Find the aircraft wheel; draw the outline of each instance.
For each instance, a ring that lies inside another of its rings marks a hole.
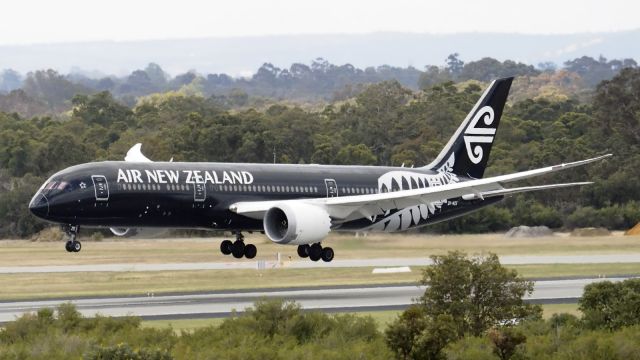
[[[256,246],[252,244],[249,244],[245,246],[244,251],[244,256],[248,259],[253,259],[257,254],[257,250]]]
[[[65,248],[67,252],[73,252],[72,243],[72,241],[67,241],[65,244]]]
[[[243,257],[244,256],[245,244],[241,241],[235,241],[233,244],[232,253],[233,257],[239,259]]]
[[[334,252],[332,248],[330,247],[326,247],[322,249],[321,256],[323,261],[326,262],[330,262],[333,260],[334,256]]]
[[[321,245],[317,243],[318,244],[313,244],[309,249],[309,256],[310,260],[315,261],[321,260],[320,259],[322,255],[322,249]]]
[[[80,252],[82,247],[80,241],[73,241],[71,247],[73,252]]]
[[[227,255],[231,254],[232,252],[233,246],[233,242],[232,242],[229,240],[223,240],[220,245],[220,250],[222,254]]]
[[[297,249],[297,254],[302,258],[307,258],[309,255],[310,246],[307,244],[303,244],[305,245],[299,245]]]

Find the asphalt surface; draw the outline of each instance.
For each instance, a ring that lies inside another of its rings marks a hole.
[[[234,292],[230,291],[190,294],[180,294],[156,296],[132,297],[93,298],[6,302],[0,303],[0,322],[11,321],[25,312],[32,312],[44,307],[53,307],[68,301],[75,304],[80,312],[85,316],[94,316],[98,314],[113,316],[135,315],[147,319],[167,319],[217,317],[227,316],[233,311],[243,311],[257,300],[264,298],[282,298],[298,302],[306,310],[321,310],[330,312],[387,310],[404,308],[424,292],[424,288],[417,286],[387,286],[326,287],[322,288],[259,290]],[[574,303],[581,296],[584,286],[590,283],[603,280],[620,281],[625,278],[610,278],[608,279],[578,279],[537,281],[534,292],[527,300],[542,303]]]
[[[56,273],[89,272],[129,272],[154,271],[212,270],[274,268],[290,268],[297,269],[310,268],[383,267],[423,266],[432,264],[431,259],[422,257],[420,258],[392,258],[335,260],[330,263],[320,262],[313,262],[308,259],[278,262],[274,261],[252,261],[246,260],[223,262],[171,263],[123,263],[75,265],[27,266],[10,266],[0,267],[0,274],[29,273]],[[609,263],[640,263],[640,253],[635,254],[578,255],[503,256],[499,257],[503,265],[541,264],[586,264]]]

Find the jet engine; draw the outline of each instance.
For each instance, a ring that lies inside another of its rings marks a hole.
[[[138,231],[136,229],[126,228],[110,228],[110,231],[116,236],[123,237],[127,237],[135,235]]]
[[[326,210],[318,206],[301,203],[285,202],[278,204],[266,211],[263,220],[263,226],[267,237],[275,243],[296,245],[311,244],[319,242],[325,238],[330,230],[331,226],[331,222],[330,217]]]

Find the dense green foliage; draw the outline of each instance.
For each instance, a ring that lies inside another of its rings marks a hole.
[[[26,118],[14,113],[0,113],[0,237],[26,237],[44,226],[28,214],[26,206],[30,197],[46,177],[67,166],[92,160],[121,159],[133,143],[142,142],[144,152],[152,159],[174,159],[180,161],[205,161],[272,162],[275,150],[277,162],[290,163],[355,164],[422,166],[434,158],[480,95],[485,84],[474,82],[445,82],[414,92],[395,80],[369,85],[348,101],[329,104],[318,110],[274,103],[259,111],[250,107],[231,109],[217,96],[206,97],[185,92],[170,92],[140,98],[133,108],[126,106],[106,91],[72,97],[72,110],[56,117],[42,116]],[[640,186],[633,179],[640,178],[640,69],[629,67],[621,70],[617,76],[598,85],[590,102],[584,103],[571,98],[553,97],[529,98],[508,103],[491,155],[487,176],[535,168],[612,152],[616,158],[543,179],[536,179],[536,183],[593,180],[596,184],[580,189],[542,192],[508,199],[500,205],[427,229],[447,232],[498,231],[517,225],[546,225],[552,227],[604,226],[613,229],[626,229],[640,220]],[[79,90],[69,80],[48,72],[34,79],[53,81],[65,94]],[[151,78],[162,78],[161,69],[150,66]],[[41,97],[44,102],[56,102],[55,97]],[[52,88],[33,85],[40,92]]]
[[[276,300],[264,300],[256,303],[254,308],[243,314],[225,319],[220,326],[204,328],[178,335],[170,329],[161,330],[141,327],[139,318],[131,317],[120,319],[99,316],[92,319],[84,318],[69,304],[59,306],[55,312],[50,309],[44,309],[35,314],[24,315],[15,321],[7,324],[0,332],[0,359],[67,359],[71,358],[98,359],[164,360],[171,359],[332,359],[388,359],[392,356],[384,343],[373,318],[349,314],[341,315],[329,315],[318,312],[303,312],[297,304]]]
[[[466,336],[480,336],[497,327],[508,324],[541,318],[541,307],[523,302],[523,297],[533,292],[533,282],[524,280],[516,271],[503,268],[495,254],[468,258],[465,254],[458,252],[451,252],[446,255],[432,255],[433,264],[424,269],[421,284],[427,288],[422,297],[385,330],[386,342],[399,359],[436,359],[443,358],[442,350],[450,343]],[[518,337],[504,329],[503,333],[495,331],[489,333],[501,355],[512,352],[511,345]]]
[[[640,323],[640,279],[628,279],[624,281],[615,283],[609,282],[600,282],[586,285],[583,296],[579,302],[581,311],[584,313],[584,320],[586,325],[591,328],[601,328],[613,330],[619,329],[626,326],[636,325]]]
[[[582,319],[568,314],[556,314],[549,320],[542,320],[539,306],[523,303],[522,296],[533,289],[533,283],[522,279],[517,273],[503,268],[494,254],[479,258],[469,258],[459,252],[452,252],[447,255],[433,257],[434,263],[425,270],[422,284],[428,285],[423,296],[385,329],[385,341],[398,359],[640,359],[640,280],[632,279],[617,283],[605,281],[588,285],[580,302],[580,309],[583,313]]]

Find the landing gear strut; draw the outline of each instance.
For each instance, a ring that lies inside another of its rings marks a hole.
[[[69,236],[69,240],[65,243],[65,248],[67,252],[79,252],[82,247],[80,241],[76,240],[77,236],[79,232],[79,225],[63,225],[62,230]]]
[[[313,261],[318,261],[321,259],[325,262],[331,262],[334,257],[334,252],[332,248],[328,247],[322,247],[320,243],[316,243],[311,245],[306,244],[298,246],[297,252],[300,257],[304,258],[308,258]]]
[[[255,245],[251,244],[244,244],[244,237],[239,230],[234,233],[236,235],[236,239],[233,243],[231,240],[223,240],[220,246],[221,254],[227,255],[231,255],[235,258],[239,259],[244,256],[248,259],[253,259],[257,254],[257,249]]]

